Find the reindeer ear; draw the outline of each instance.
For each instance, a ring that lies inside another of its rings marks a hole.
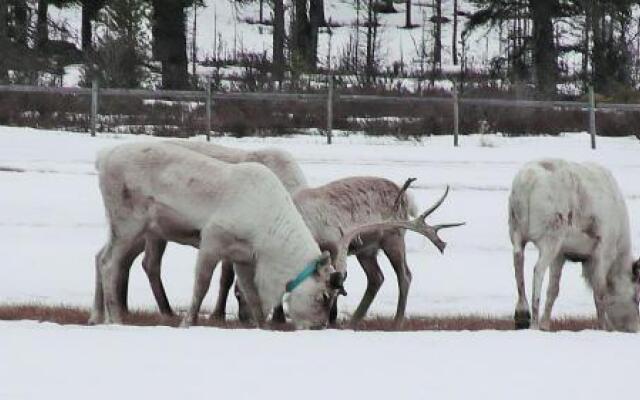
[[[319,257],[316,262],[316,272],[320,273],[331,265],[331,259],[330,254],[327,250],[323,251]]]
[[[316,261],[315,264],[315,273],[320,276],[324,277],[328,277],[333,270],[331,266],[331,259],[330,255],[328,251],[323,251]]]

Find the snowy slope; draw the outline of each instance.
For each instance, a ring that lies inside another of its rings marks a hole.
[[[450,244],[444,256],[417,234],[408,233],[409,263],[414,274],[407,312],[411,315],[469,313],[512,314],[515,302],[515,291],[506,216],[507,199],[511,181],[518,168],[527,160],[549,156],[598,161],[610,167],[624,189],[631,216],[633,238],[637,250],[640,243],[640,187],[636,184],[640,166],[640,143],[636,138],[600,139],[597,152],[589,150],[587,135],[571,135],[564,137],[510,138],[493,137],[482,139],[476,136],[462,138],[462,147],[454,150],[450,136],[427,138],[421,143],[359,137],[337,137],[335,145],[326,146],[321,136],[261,139],[215,139],[218,143],[245,148],[276,146],[293,152],[313,186],[342,177],[357,175],[378,175],[402,183],[408,177],[418,178],[414,192],[419,205],[425,209],[441,194],[445,184],[451,184],[452,191],[446,203],[432,218],[433,222],[467,221],[467,226],[442,233]],[[96,150],[131,140],[159,140],[147,137],[102,135],[93,139],[83,134],[37,131],[31,129],[0,127],[0,254],[5,255],[0,270],[0,295],[3,301],[65,303],[89,306],[93,295],[93,256],[106,239],[105,219],[93,165]],[[188,247],[170,245],[165,257],[163,272],[170,300],[180,307],[186,307],[190,299],[195,251]],[[555,313],[593,315],[592,296],[581,278],[578,264],[567,264]],[[385,258],[380,256],[381,265],[387,278],[371,309],[375,314],[392,315],[395,310],[397,293],[394,274]],[[138,259],[133,267],[130,296],[132,306],[155,309],[151,293]],[[365,287],[364,274],[352,258],[347,289],[350,295],[342,302],[342,310],[347,313],[355,309]],[[530,269],[535,261],[535,249],[525,259]],[[205,302],[207,308],[211,307],[216,284]],[[21,169],[25,172],[1,172],[8,169]],[[230,312],[234,311],[236,301],[231,301]]]
[[[12,323],[0,322],[0,398],[15,400],[38,399],[194,399],[213,398],[242,400],[247,399],[466,399],[629,399],[637,396],[637,361],[640,356],[640,337],[635,335],[595,332],[546,334],[537,332],[383,333],[358,333],[339,331],[283,333],[262,331],[197,328],[188,329],[117,327],[65,327],[30,322]]]
[[[327,331],[289,333],[249,330],[147,328],[116,326],[78,327],[26,322],[0,322],[0,399],[81,399],[146,398],[163,399],[217,397],[225,399],[353,398],[392,399],[455,398],[459,399],[630,398],[637,394],[637,361],[640,356],[640,335],[588,331],[579,333],[503,332],[437,332],[399,333]],[[277,146],[294,152],[313,186],[348,175],[368,174],[383,176],[401,182],[410,175],[419,178],[414,193],[421,207],[427,207],[449,182],[453,189],[447,202],[434,216],[433,221],[468,221],[466,227],[444,233],[450,245],[444,257],[417,235],[408,234],[409,261],[414,277],[409,299],[408,315],[473,313],[511,315],[516,300],[506,222],[506,204],[511,178],[524,161],[545,156],[598,161],[610,167],[621,184],[630,209],[636,253],[640,242],[640,188],[637,184],[640,144],[636,138],[599,139],[599,151],[588,150],[588,135],[571,135],[563,137],[513,138],[465,136],[459,149],[453,149],[451,137],[426,138],[423,143],[401,142],[386,138],[338,137],[334,146],[324,146],[322,137],[305,136],[275,139],[214,139],[219,143],[245,148]],[[90,307],[93,293],[93,256],[107,235],[93,163],[98,149],[132,140],[159,140],[147,137],[102,135],[94,139],[85,134],[0,127],[0,301],[60,303]],[[172,304],[185,308],[190,298],[195,251],[171,244],[165,258],[163,276]],[[581,279],[577,265],[567,263],[555,314],[594,315],[592,298]],[[381,255],[381,264],[387,279],[371,310],[374,314],[393,315],[397,293],[392,269]],[[131,272],[130,295],[132,306],[155,309],[150,290],[137,260]],[[349,261],[348,297],[342,300],[342,313],[352,312],[364,290],[364,276],[353,259]],[[527,253],[527,283],[530,278],[535,251]],[[205,304],[211,309],[211,294]],[[236,309],[232,299],[230,313]]]

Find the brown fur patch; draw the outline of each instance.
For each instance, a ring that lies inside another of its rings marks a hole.
[[[131,203],[132,199],[132,195],[130,189],[125,185],[123,185],[122,193],[122,197],[125,203],[129,205]]]
[[[595,240],[598,241],[600,240],[600,236],[598,235],[597,224],[596,220],[593,216],[590,223],[583,231],[586,235]]]

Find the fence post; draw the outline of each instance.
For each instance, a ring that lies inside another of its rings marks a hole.
[[[595,150],[596,148],[596,128],[595,99],[595,95],[593,86],[589,86],[589,128],[591,139],[591,148]]]
[[[91,125],[90,129],[92,138],[96,136],[97,119],[98,109],[98,98],[99,86],[97,78],[92,79],[91,102],[91,119],[90,123]]]
[[[453,113],[454,133],[453,131],[454,137],[454,147],[458,147],[459,143],[459,99],[457,86],[454,81],[453,90]]]
[[[333,113],[333,90],[334,92],[333,83],[333,75],[328,75],[328,85],[327,108],[327,144],[332,144],[332,135]]]
[[[206,97],[206,119],[207,117],[206,126],[207,131],[206,134],[206,139],[208,143],[210,140],[211,127],[212,105],[211,81],[211,76],[209,75],[207,76]]]

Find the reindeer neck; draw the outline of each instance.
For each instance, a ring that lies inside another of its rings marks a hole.
[[[320,249],[298,213],[291,213],[281,212],[273,222],[271,226],[259,240],[256,244],[256,252],[257,260],[255,282],[263,302],[263,306],[268,311],[280,302],[284,293],[287,281],[295,278],[310,261],[320,256]]]

